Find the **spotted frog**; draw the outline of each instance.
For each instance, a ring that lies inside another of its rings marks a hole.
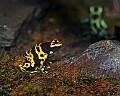
[[[29,72],[28,71],[31,73],[38,72],[39,69],[42,73],[46,70],[44,70],[47,65],[47,68],[49,64],[47,60],[48,60],[49,55],[51,55],[57,51],[62,47],[62,44],[59,40],[55,39],[50,42],[48,42],[37,44],[29,50],[27,51],[26,52],[24,56],[25,56],[25,63],[19,65],[20,69],[24,72],[25,71]]]

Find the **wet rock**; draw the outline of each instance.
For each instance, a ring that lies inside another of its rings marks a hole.
[[[103,40],[105,41],[101,41],[91,45],[85,50],[83,55],[87,55],[88,59],[91,60],[95,60],[99,58],[100,58],[98,62],[100,62],[100,68],[104,69],[104,70],[108,71],[112,70],[111,71],[115,72],[119,70],[120,70],[120,61],[118,61],[120,57],[120,42],[115,40]]]
[[[23,22],[23,19],[24,21],[26,17],[27,19],[28,14],[32,13],[32,12],[34,8],[34,6],[26,6],[25,4],[17,2],[16,0],[16,2],[10,1],[12,2],[5,0],[7,1],[2,2],[1,0],[0,3],[0,47],[5,47],[12,46],[13,44],[14,38],[15,40],[17,33],[18,35],[18,31],[20,27]]]
[[[24,37],[29,38],[30,38],[30,37],[32,33],[30,32],[32,32],[30,28],[33,28],[32,23],[31,24],[32,20],[32,19],[41,20],[41,16],[43,16],[42,13],[46,9],[45,7],[47,6],[45,2],[44,3],[40,3],[44,1],[42,0],[34,0],[36,1],[28,0],[3,0],[5,1],[0,1],[0,47],[11,47],[15,43],[20,40],[19,39],[23,39],[23,41],[25,41]],[[28,28],[29,26],[29,30],[25,30]],[[19,38],[18,37],[21,35],[21,37]]]
[[[20,32],[19,36],[17,37],[17,41],[16,42],[18,43],[22,41],[22,42],[29,41],[31,40],[32,34],[36,31],[36,27],[40,26],[38,27],[40,28],[44,27],[42,26],[46,13],[47,15],[48,9],[48,5],[45,6],[41,5],[41,6],[34,8],[34,9],[31,15],[30,15],[25,19],[21,25],[19,32]]]
[[[59,76],[64,76],[69,77],[71,76],[76,78],[80,77],[78,78],[103,78],[101,77],[107,78],[111,77],[116,78],[120,78],[120,42],[116,40],[103,40],[98,42],[97,42],[90,45],[86,50],[82,52],[82,54],[78,52],[78,53],[71,55],[73,56],[65,57],[59,62],[58,62],[54,65],[53,63],[53,69],[57,69],[55,70],[57,71],[53,70],[54,74],[57,74]]]
[[[83,63],[85,67],[86,66],[87,66],[88,70],[90,66],[90,70],[89,70],[92,76],[97,77],[102,77],[107,76],[116,77],[120,78],[120,42],[115,40],[103,40],[101,41],[100,41],[89,46],[83,53],[80,58],[80,60],[82,60],[81,58],[85,57],[84,61],[79,63]]]
[[[7,47],[12,46],[12,43],[14,39],[14,32],[6,25],[1,26],[0,24],[0,46],[2,47],[6,46]],[[8,33],[9,33],[9,34],[8,35]]]

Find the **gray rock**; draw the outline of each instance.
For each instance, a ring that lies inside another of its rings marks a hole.
[[[0,47],[8,47],[13,45],[13,42],[17,35],[18,35],[18,31],[20,27],[23,22],[28,16],[30,14],[33,12],[34,6],[27,5],[21,2],[21,3],[16,0],[14,3],[13,0],[11,0],[12,1],[6,0],[2,1],[0,1]]]
[[[39,22],[43,18],[47,8],[48,8],[48,4],[47,0],[34,0],[36,1],[28,0],[1,0],[0,3],[0,47],[10,47],[15,44],[13,43],[18,43],[20,40],[25,41],[26,38],[31,38],[32,32],[34,28],[33,28],[34,26],[33,21],[35,21],[35,20]]]
[[[86,62],[91,64],[88,65],[92,66],[93,70],[95,67],[95,71],[94,71],[91,73],[95,76],[96,75],[107,76],[111,76],[120,78],[120,42],[116,40],[103,40],[101,41],[100,41],[91,45],[85,50],[81,56],[82,59],[82,57],[86,57],[86,58],[82,63],[83,65],[84,63],[86,67],[87,64],[85,64]],[[102,72],[99,71],[103,70],[102,71]]]
[[[13,31],[6,25],[1,26],[0,24],[0,46],[3,47],[7,47],[12,46],[12,43],[14,39],[14,31]]]

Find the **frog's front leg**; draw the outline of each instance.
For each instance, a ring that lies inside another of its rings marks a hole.
[[[24,64],[20,64],[19,67],[22,72],[26,71],[26,69],[30,67],[30,63],[22,63]]]
[[[48,73],[48,70],[46,70],[50,68],[50,66],[51,62],[49,62],[45,61],[41,69],[41,72],[44,73]]]
[[[22,64],[20,64],[19,67],[22,72],[25,72],[26,71]]]
[[[39,70],[43,73],[45,73],[45,69],[44,66]]]

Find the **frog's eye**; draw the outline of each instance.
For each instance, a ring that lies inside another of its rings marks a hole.
[[[62,42],[61,44],[57,39],[54,39],[51,43],[50,47],[52,48],[53,47],[61,47],[62,46]]]
[[[53,45],[60,43],[59,42],[59,41],[55,39],[54,41],[53,39]]]

